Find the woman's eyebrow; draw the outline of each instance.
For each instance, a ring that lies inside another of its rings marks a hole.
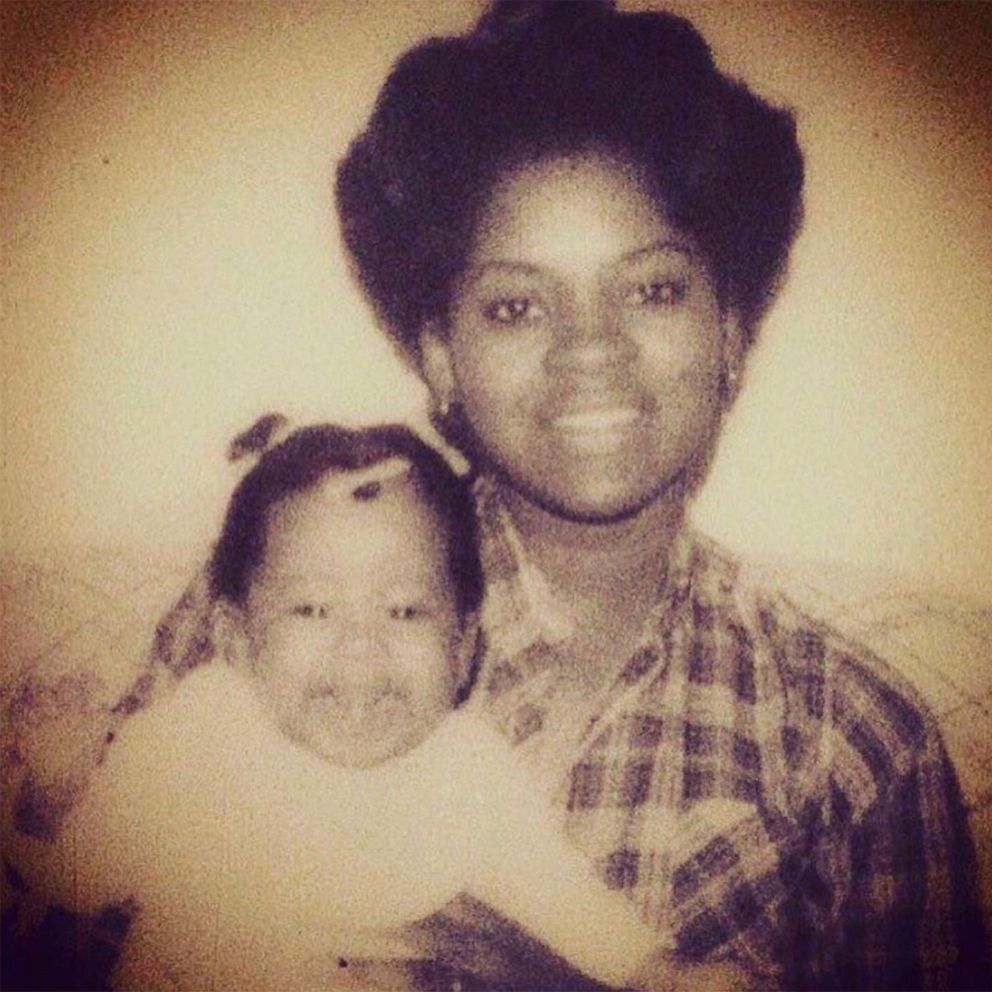
[[[656,254],[680,254],[691,261],[695,260],[696,255],[692,247],[685,241],[678,239],[660,239],[621,256],[619,262],[623,264],[636,262]]]
[[[468,270],[465,277],[466,281],[478,280],[490,272],[494,271],[513,275],[536,276],[542,273],[541,266],[522,261],[503,259],[492,259],[473,264]]]

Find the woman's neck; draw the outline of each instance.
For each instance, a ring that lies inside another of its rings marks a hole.
[[[555,592],[564,598],[587,606],[614,609],[622,603],[632,608],[650,608],[658,599],[668,574],[669,551],[684,519],[685,504],[683,499],[659,499],[635,516],[611,523],[591,523],[565,519],[541,508],[515,492],[504,492],[505,503],[518,532],[529,560],[540,570]]]

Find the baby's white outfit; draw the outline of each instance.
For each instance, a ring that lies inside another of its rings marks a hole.
[[[65,824],[50,882],[72,908],[92,911],[107,903],[134,900],[140,908],[115,979],[123,986],[234,989],[312,987],[338,957],[402,957],[411,953],[401,928],[440,909],[459,893],[468,893],[514,920],[577,967],[602,981],[620,984],[661,940],[637,919],[627,901],[598,882],[587,860],[567,843],[543,795],[504,739],[469,712],[454,711],[416,749],[372,769],[338,769],[285,737],[273,724],[248,677],[218,661],[189,674],[171,695],[126,722],[87,794]]]

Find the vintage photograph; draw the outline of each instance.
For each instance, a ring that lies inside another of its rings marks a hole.
[[[2,741],[2,989],[158,990],[983,989],[992,987],[992,180],[992,7],[981,3],[761,2],[754,0],[2,0],[2,489],[0,493],[0,737]]]

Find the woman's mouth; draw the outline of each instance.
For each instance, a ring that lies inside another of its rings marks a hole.
[[[555,427],[561,430],[576,432],[586,432],[610,430],[628,425],[638,418],[639,413],[636,409],[629,407],[617,407],[615,408],[597,409],[566,414],[556,417],[552,422]]]
[[[574,446],[591,451],[609,451],[621,445],[629,432],[643,416],[638,408],[626,405],[575,411],[561,414],[550,419],[551,428]]]

